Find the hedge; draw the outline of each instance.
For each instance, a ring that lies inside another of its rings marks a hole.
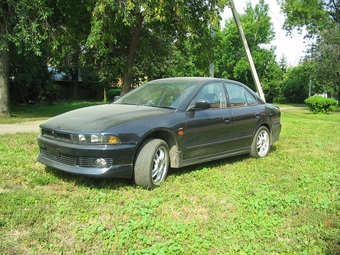
[[[327,113],[331,111],[335,111],[338,107],[339,102],[336,100],[332,98],[326,98],[319,96],[314,96],[306,99],[305,102],[308,106],[311,112],[316,114],[321,113]]]

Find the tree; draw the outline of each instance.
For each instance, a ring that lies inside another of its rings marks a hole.
[[[334,95],[340,98],[340,44],[339,40],[340,36],[340,24],[332,28],[326,29],[323,30],[318,38],[316,46],[313,52],[313,58],[312,58],[315,63],[315,67],[313,68],[316,79],[322,86],[323,90],[329,92]]]
[[[0,23],[0,78],[0,117],[7,117],[10,115],[9,102],[9,75],[10,69],[9,48],[9,40],[1,35],[7,34],[6,33],[6,25],[4,21]]]
[[[303,63],[295,67],[290,67],[288,70],[286,75],[285,80],[282,85],[282,88],[284,96],[290,104],[291,103],[304,103],[304,100],[308,97],[310,73],[310,69],[308,61]]]
[[[85,47],[88,36],[90,32],[91,26],[92,11],[94,7],[95,1],[93,0],[82,0],[80,5],[78,1],[60,0],[58,1],[50,1],[50,7],[53,11],[53,13],[49,19],[50,24],[53,29],[53,37],[48,44],[48,51],[50,55],[49,64],[55,66],[60,71],[64,72],[71,77],[72,95],[73,99],[77,99],[79,73],[83,67],[81,60],[86,53],[91,54]]]
[[[328,0],[328,2],[323,0],[305,0],[301,1],[291,0],[276,0],[281,5],[281,9],[285,16],[285,20],[283,28],[290,33],[295,29],[301,32],[304,27],[308,31],[311,36],[318,33],[323,27],[327,26],[327,23],[331,21],[330,12],[333,13],[331,3],[335,1],[331,0]]]
[[[43,97],[45,97],[45,91],[48,84],[48,80],[50,79],[50,75],[46,66],[46,57],[44,53],[40,56],[35,54],[31,51],[26,52],[23,50],[19,53],[17,49],[11,49],[10,52],[11,53],[10,58],[11,59],[9,88],[10,92],[10,98],[11,102],[21,103],[25,103],[25,104]],[[12,47],[16,47],[13,44]]]
[[[11,62],[10,57],[10,49],[17,49],[20,53],[24,48],[26,52],[31,51],[38,55],[41,54],[40,46],[47,38],[50,31],[47,19],[51,13],[51,9],[47,7],[46,0],[23,0],[21,1],[9,0],[0,2],[0,117],[7,117],[10,115],[9,98],[9,82],[10,66]],[[15,44],[15,48],[11,46]]]
[[[134,84],[133,76],[136,71],[136,64],[138,60],[138,53],[144,50],[150,53],[150,58],[158,55],[157,47],[153,48],[150,42],[155,42],[171,44],[178,46],[188,42],[188,38],[205,38],[210,24],[218,22],[218,14],[224,7],[225,1],[206,1],[185,0],[181,1],[174,0],[166,1],[133,1],[129,0],[125,1],[105,1],[97,1],[93,13],[91,32],[87,41],[87,46],[96,52],[96,63],[103,66],[102,70],[106,69],[104,64],[117,74],[121,73],[121,77],[123,81],[122,88],[122,94],[127,93],[131,89],[131,85]],[[107,56],[112,56],[112,60],[106,60]],[[102,75],[108,72],[103,70]],[[171,50],[171,46],[167,49]],[[149,42],[148,44],[142,43]]]
[[[283,95],[281,86],[285,76],[287,67],[281,62],[277,63],[270,59],[269,63],[268,61],[267,69],[265,73],[262,77],[261,81],[263,85],[263,89],[266,99],[267,102],[273,102],[277,103]],[[285,59],[281,59],[282,62]]]
[[[310,58],[315,64],[314,73],[316,78],[315,82],[323,87],[324,91],[340,94],[340,76],[338,75],[340,68],[338,64],[339,60],[339,55],[340,43],[338,39],[340,22],[340,0],[307,0],[303,1],[285,0],[280,1],[282,10],[286,17],[284,27],[289,33],[294,29],[300,30],[304,27],[308,32],[308,36],[316,38],[316,44],[312,43],[310,50]]]
[[[83,65],[90,67],[97,71],[102,81],[109,83],[120,78],[123,82],[122,93],[127,93],[134,82],[135,74],[153,77],[165,75],[165,68],[156,68],[156,64],[145,65],[147,58],[151,62],[156,59],[163,67],[170,60],[166,58],[172,56],[175,49],[179,53],[180,45],[197,43],[195,49],[204,55],[203,60],[209,55],[208,43],[210,27],[219,22],[219,14],[229,0],[216,1],[176,0],[165,1],[117,0],[82,0],[81,3],[72,1],[25,0],[19,1],[9,0],[0,4],[0,65],[0,108],[2,116],[9,116],[8,87],[10,58],[9,49],[17,49],[19,53],[23,50],[40,55],[44,50],[50,57],[47,62],[62,68],[67,67],[76,85],[79,67]],[[196,58],[195,63],[201,65],[205,64],[205,60],[200,62],[201,58]],[[158,56],[160,52],[165,55],[164,59]],[[16,47],[11,47],[12,43]]]

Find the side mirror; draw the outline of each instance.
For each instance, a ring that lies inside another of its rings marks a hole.
[[[188,108],[188,111],[201,110],[205,109],[209,109],[210,107],[210,102],[208,100],[202,99],[198,99],[194,101],[193,101]]]

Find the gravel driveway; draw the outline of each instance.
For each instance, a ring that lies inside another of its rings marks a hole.
[[[17,133],[36,132],[40,132],[39,125],[45,121],[40,120],[39,121],[35,121],[27,122],[12,124],[0,124],[0,134],[12,133]]]

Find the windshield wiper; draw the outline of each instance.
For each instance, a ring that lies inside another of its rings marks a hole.
[[[129,105],[139,105],[135,103],[127,103],[123,102],[125,103],[118,103],[116,104]]]
[[[169,106],[157,105],[149,105],[152,107],[162,108],[171,109],[175,109],[177,108]]]

